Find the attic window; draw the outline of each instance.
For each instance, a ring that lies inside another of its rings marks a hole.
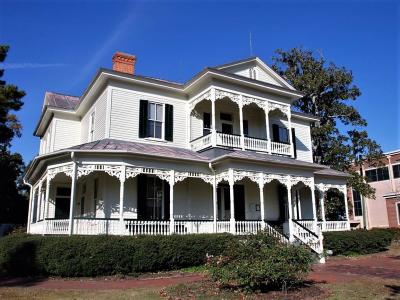
[[[254,68],[250,68],[249,71],[249,77],[252,79],[257,79],[257,70]]]

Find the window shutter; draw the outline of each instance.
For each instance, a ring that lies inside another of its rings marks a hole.
[[[173,141],[173,106],[168,104],[166,104],[165,107],[165,139],[168,141]]]
[[[170,220],[170,186],[168,182],[166,181],[164,181],[164,201],[164,220]]]
[[[297,148],[296,141],[295,128],[290,129],[292,130],[292,136],[293,144],[294,158],[297,158]]]
[[[147,137],[147,130],[148,112],[148,101],[146,100],[140,100],[140,104],[139,127],[139,138],[143,138]]]
[[[280,142],[279,137],[279,126],[277,124],[273,124],[272,126],[273,140],[275,142]]]
[[[145,204],[147,192],[147,179],[146,175],[140,173],[137,177],[137,190],[138,194],[137,203],[137,217],[140,221],[144,219],[146,215],[145,208]]]

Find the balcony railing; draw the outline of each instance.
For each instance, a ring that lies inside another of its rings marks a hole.
[[[242,139],[240,135],[223,133],[221,132],[216,132],[215,137],[215,145],[218,146],[225,147],[233,149],[243,149],[264,152],[281,155],[290,156],[291,154],[291,146],[290,144],[274,142],[268,141],[267,139],[263,139],[254,137],[244,136],[242,146]],[[214,138],[213,133],[209,133],[209,134],[202,136],[191,141],[191,149],[195,151],[203,150],[212,146]]]

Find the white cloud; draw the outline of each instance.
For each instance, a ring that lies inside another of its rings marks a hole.
[[[59,63],[0,63],[0,69],[19,69],[38,68],[46,68],[59,67],[63,67],[67,66],[67,64]]]

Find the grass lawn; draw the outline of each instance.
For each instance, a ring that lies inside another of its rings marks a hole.
[[[0,299],[15,300],[26,300],[30,299],[35,300],[55,300],[67,299],[86,300],[90,299],[103,300],[114,300],[137,299],[149,300],[162,299],[160,295],[160,289],[139,289],[109,290],[49,290],[34,288],[16,288],[0,288]]]

